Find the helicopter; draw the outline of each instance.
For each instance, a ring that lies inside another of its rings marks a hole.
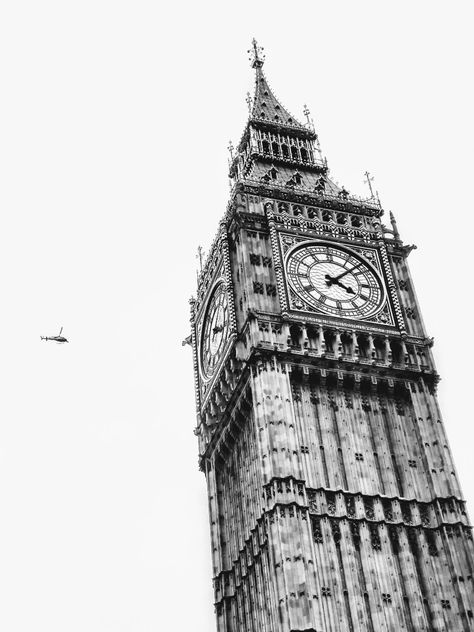
[[[54,341],[60,344],[67,343],[69,342],[65,337],[61,335],[63,330],[63,327],[61,327],[59,334],[56,336],[49,337],[45,337],[41,336],[41,340],[52,341]]]

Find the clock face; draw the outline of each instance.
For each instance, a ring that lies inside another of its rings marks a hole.
[[[203,326],[201,340],[201,366],[203,374],[207,378],[211,377],[224,349],[225,343],[228,337],[229,329],[228,302],[224,284],[220,283],[215,289],[208,304]]]
[[[372,316],[380,310],[385,300],[384,286],[377,272],[369,263],[351,250],[323,243],[310,243],[291,250],[286,262],[286,272],[289,283],[297,297],[316,310],[328,315],[356,319],[362,319]],[[300,300],[301,307],[305,306]]]

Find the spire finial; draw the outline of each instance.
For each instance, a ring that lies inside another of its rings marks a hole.
[[[370,174],[367,170],[364,174],[366,176],[366,180],[363,181],[367,184],[368,184],[370,190],[371,198],[372,199],[375,197],[374,194],[372,186],[372,183],[374,179],[372,175],[371,177]]]
[[[310,115],[310,111],[307,105],[305,103],[303,113],[306,117],[307,121],[307,127],[313,131],[314,131],[314,122]]]
[[[263,47],[259,46],[255,38],[252,41],[252,49],[248,50],[251,55],[250,59],[252,67],[256,69],[263,67],[265,57],[263,53]]]
[[[374,177],[370,175],[370,174],[367,170],[364,175],[366,176],[366,180],[363,181],[368,184],[370,190],[371,196],[370,200],[373,200],[378,204],[379,208],[382,208],[378,192],[373,190],[372,183],[374,181]]]
[[[249,91],[248,93],[247,91],[246,101],[248,108],[249,113],[250,115],[252,111],[253,101]]]
[[[199,261],[199,266],[200,268],[198,273],[199,275],[199,272],[202,272],[203,266],[203,261],[205,253],[204,252],[203,248],[199,245],[197,249],[197,253],[196,257]]]

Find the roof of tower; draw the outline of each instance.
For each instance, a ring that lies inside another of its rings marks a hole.
[[[295,119],[295,118],[278,100],[271,89],[265,76],[262,69],[264,62],[264,58],[262,53],[263,49],[257,45],[255,38],[252,43],[253,48],[250,52],[253,54],[252,61],[252,66],[256,71],[255,91],[252,109],[250,115],[251,120],[259,121],[276,125],[290,128],[294,130],[304,131],[306,135],[309,133],[313,135],[309,128]]]

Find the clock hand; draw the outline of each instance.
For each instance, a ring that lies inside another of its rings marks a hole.
[[[335,283],[338,284],[338,281],[346,275],[352,272],[357,268],[364,264],[363,263],[362,261],[355,266],[345,271],[339,275],[335,277],[333,277],[328,274],[325,275],[327,285],[331,285]]]
[[[351,294],[355,294],[355,293],[352,287],[348,286],[345,285],[338,280],[341,277],[338,277],[334,278],[327,274],[325,276],[326,280],[326,284],[329,288],[332,285],[336,285],[346,290],[346,292]]]
[[[337,276],[334,280],[337,281],[349,273],[356,269],[362,265],[363,265],[363,262],[359,262],[357,265],[350,269]]]
[[[352,287],[344,285],[337,280],[333,280],[332,283],[346,290],[347,293],[351,294],[355,294],[355,293]]]
[[[348,286],[346,286],[338,282],[338,285],[344,289],[345,289],[347,293],[351,294],[355,294],[355,293],[352,287]]]

